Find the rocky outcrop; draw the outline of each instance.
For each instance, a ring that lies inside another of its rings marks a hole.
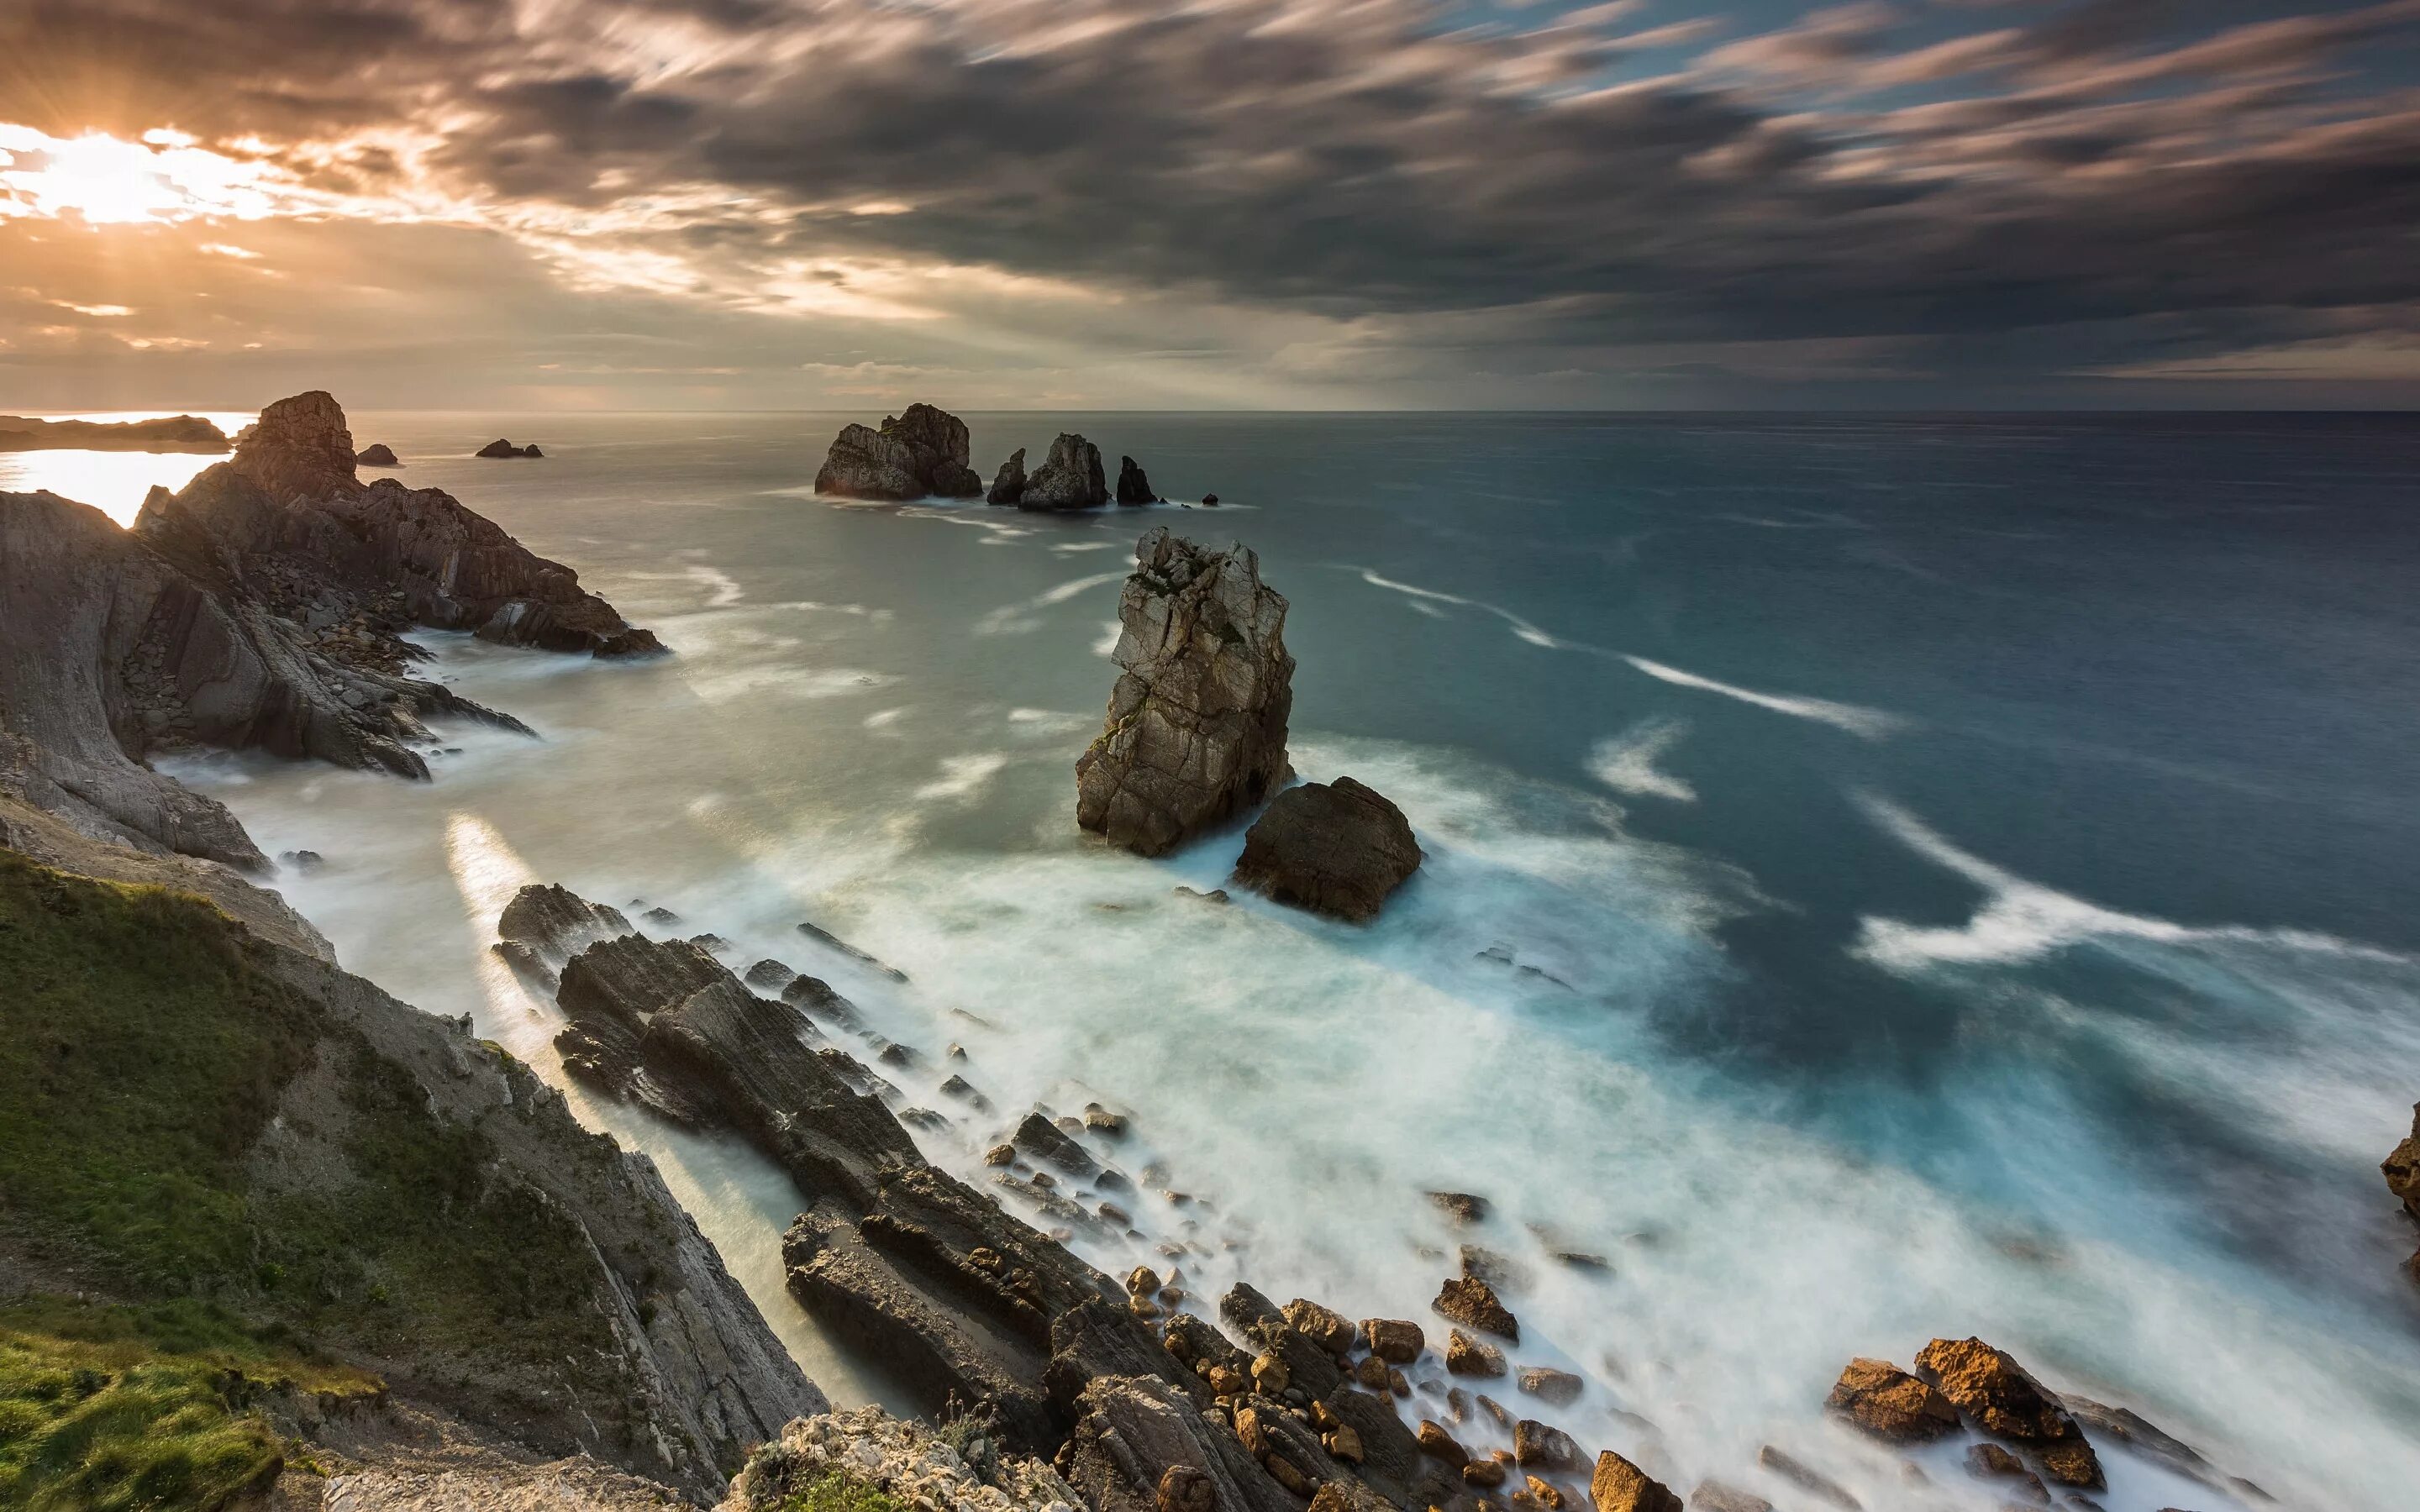
[[[0,452],[60,449],[172,453],[223,453],[229,449],[228,438],[210,421],[190,415],[116,423],[42,419],[0,414]]]
[[[2400,1201],[2406,1212],[2420,1221],[2420,1105],[2415,1105],[2413,1130],[2381,1165],[2390,1193]],[[2420,1278],[2420,1252],[2416,1252],[2406,1266],[2416,1280]]]
[[[1960,1421],[1956,1406],[1937,1388],[1885,1361],[1860,1357],[1849,1363],[1826,1400],[1825,1408],[1878,1438],[1894,1443],[1921,1443],[1959,1431]]]
[[[815,492],[830,496],[878,501],[905,501],[930,497],[969,498],[984,493],[982,480],[970,467],[970,444],[968,427],[957,417],[921,402],[896,417],[886,417],[878,430],[855,424],[844,427],[832,443],[814,482]]]
[[[718,1512],[779,1512],[814,1503],[808,1493],[833,1473],[885,1494],[903,1506],[966,1512],[1074,1512],[1084,1504],[1075,1490],[1045,1461],[1006,1454],[981,1431],[945,1436],[920,1423],[894,1418],[876,1406],[799,1420],[752,1456]]]
[[[1162,501],[1152,487],[1144,471],[1131,455],[1121,457],[1121,467],[1115,488],[1115,499],[1120,505],[1143,505]]]
[[[1388,897],[1418,870],[1424,856],[1402,810],[1381,795],[1346,776],[1330,784],[1306,784],[1282,791],[1249,831],[1233,880],[1284,903],[1353,922],[1365,922],[1376,917]]]
[[[535,444],[518,445],[501,438],[482,447],[473,455],[481,459],[541,458],[545,455]]]
[[[1064,432],[1054,439],[1044,463],[1027,478],[1016,505],[1026,511],[1060,511],[1092,508],[1107,504],[1110,497],[1098,448],[1080,435]]]
[[[358,466],[368,467],[394,468],[401,465],[396,454],[385,443],[375,443],[357,454],[355,460]]]
[[[1972,1337],[1961,1340],[1933,1339],[1916,1357],[1916,1371],[1987,1432],[2028,1447],[2050,1478],[2070,1487],[2100,1489],[2106,1485],[2097,1456],[2066,1405],[2006,1352]]]
[[[0,978],[23,983],[33,957],[75,964],[42,995],[0,994],[0,1033],[33,1034],[37,1013],[70,1012],[90,1065],[45,1078],[39,1098],[84,1102],[76,1076],[101,1076],[108,1096],[153,1110],[126,1138],[159,1138],[156,1176],[131,1145],[143,1195],[173,1180],[180,1200],[243,1215],[243,1242],[228,1252],[188,1248],[164,1278],[153,1249],[122,1257],[111,1247],[126,1230],[87,1205],[58,1211],[38,1187],[0,1182],[0,1267],[16,1276],[70,1274],[109,1299],[145,1303],[200,1292],[253,1326],[278,1324],[324,1356],[376,1374],[390,1394],[504,1439],[525,1458],[584,1454],[695,1497],[712,1496],[752,1446],[824,1404],[644,1158],[581,1127],[558,1093],[461,1021],[430,1015],[195,897],[116,887],[0,855]],[[68,838],[63,857],[105,872],[147,860],[102,842]],[[123,1173],[94,1163],[78,1204],[127,1202]],[[179,1143],[178,1109],[208,1106],[205,1159]],[[38,1104],[36,1119],[72,1130],[79,1113]],[[107,995],[107,1005],[70,1001],[70,991]]]
[[[651,632],[632,627],[605,600],[582,589],[573,569],[533,554],[497,526],[440,489],[411,489],[393,478],[360,485],[341,409],[322,393],[275,404],[240,440],[236,458],[205,471],[177,495],[154,488],[134,523],[135,533],[200,579],[243,594],[318,633],[348,626],[368,632],[380,655],[397,665],[415,655],[393,638],[412,625],[468,631],[500,643],[613,656],[653,654],[663,649]]]
[[[1014,506],[1021,501],[1027,481],[1024,464],[1026,450],[1018,447],[1001,467],[985,497],[987,504],[997,506]]]
[[[1294,660],[1282,642],[1287,601],[1261,581],[1257,556],[1240,546],[1217,553],[1159,528],[1143,534],[1119,605],[1122,634],[1113,654],[1121,671],[1109,702],[1104,731],[1077,763],[1078,825],[1139,853],[1153,856],[1261,803],[1290,777],[1285,747]]]
[[[1475,1276],[1466,1275],[1447,1279],[1432,1305],[1439,1314],[1466,1326],[1519,1343],[1518,1322],[1487,1282]]]

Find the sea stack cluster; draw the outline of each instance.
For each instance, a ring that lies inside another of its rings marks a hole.
[[[1124,455],[1113,492],[1098,447],[1080,434],[1062,433],[1051,442],[1041,464],[1028,471],[1025,448],[1018,448],[1001,465],[987,487],[970,466],[970,438],[964,421],[933,406],[918,402],[876,428],[850,424],[834,439],[815,480],[815,492],[832,497],[892,501],[983,497],[989,504],[1038,512],[1068,512],[1118,504],[1136,505],[1162,502],[1140,463]]]

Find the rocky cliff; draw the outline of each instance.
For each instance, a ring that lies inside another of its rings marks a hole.
[[[273,404],[240,440],[233,458],[207,470],[178,494],[155,489],[130,532],[91,508],[48,494],[0,494],[0,786],[81,832],[158,854],[182,854],[256,869],[265,860],[224,810],[149,768],[147,756],[197,747],[251,748],[425,778],[426,718],[442,714],[519,725],[406,671],[422,655],[399,636],[415,625],[468,630],[507,643],[619,656],[660,649],[562,566],[531,554],[497,527],[442,492],[359,483],[341,409],[323,393]]]
[[[1156,855],[1262,802],[1287,780],[1286,736],[1294,660],[1282,642],[1287,600],[1261,581],[1257,556],[1240,546],[1218,553],[1157,528],[1141,536],[1137,548],[1137,567],[1122,592],[1119,613],[1123,630],[1113,656],[1122,671],[1111,694],[1104,731],[1077,763],[1078,824],[1143,855]]]
[[[0,1287],[15,1314],[40,1313],[40,1294],[69,1292],[121,1310],[135,1327],[178,1299],[207,1301],[219,1332],[246,1350],[309,1352],[384,1382],[364,1412],[411,1408],[520,1455],[586,1455],[704,1500],[784,1422],[825,1406],[645,1160],[580,1128],[556,1092],[462,1023],[422,1014],[326,960],[178,890],[95,880],[147,859],[78,836],[0,796],[0,830],[52,841],[48,867],[6,851],[0,857]],[[231,1396],[213,1406],[240,1417],[260,1404]]]

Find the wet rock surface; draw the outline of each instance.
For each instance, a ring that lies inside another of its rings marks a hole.
[[[1388,897],[1418,870],[1423,856],[1402,811],[1381,795],[1346,776],[1330,784],[1309,783],[1282,791],[1249,831],[1233,880],[1281,902],[1352,922],[1365,922],[1376,917]]]
[[[1827,1409],[1878,1438],[1896,1443],[1921,1443],[1959,1431],[1960,1421],[1956,1406],[1933,1385],[1886,1362],[1860,1357],[1847,1365],[1825,1403]]]
[[[2099,1489],[2106,1485],[2096,1455],[2066,1406],[2010,1356],[1975,1337],[1959,1340],[1934,1339],[1917,1353],[1916,1371],[1986,1431],[2029,1447],[2049,1477],[2070,1487]]]
[[[1285,748],[1294,660],[1282,642],[1286,600],[1261,581],[1257,558],[1240,546],[1217,553],[1161,529],[1149,532],[1137,543],[1137,568],[1122,591],[1119,612],[1123,631],[1113,656],[1121,671],[1109,702],[1104,731],[1077,763],[1078,825],[1142,855],[1156,856],[1261,802],[1290,776]]]
[[[2415,1104],[2412,1132],[2381,1162],[2381,1170],[2391,1194],[2398,1199],[2406,1212],[2415,1220],[2420,1220],[2420,1104]],[[2415,1280],[2420,1280],[2420,1251],[2416,1251],[2407,1264],[2408,1271]]]
[[[1116,501],[1121,505],[1142,505],[1163,501],[1153,488],[1144,471],[1132,456],[1122,456],[1120,471],[1115,487]]]

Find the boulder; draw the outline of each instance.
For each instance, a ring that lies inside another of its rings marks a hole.
[[[1216,553],[1158,528],[1142,535],[1120,601],[1121,636],[1113,656],[1122,671],[1110,697],[1104,731],[1077,763],[1078,825],[1143,856],[1156,856],[1261,802],[1291,775],[1284,752],[1294,659],[1282,644],[1286,600],[1261,581],[1256,555],[1240,546]]]
[[[1576,1470],[1585,1461],[1575,1442],[1563,1429],[1526,1417],[1516,1422],[1514,1435],[1514,1455],[1516,1463],[1525,1468],[1557,1471]]]
[[[1471,1227],[1485,1222],[1491,1206],[1483,1196],[1467,1193],[1445,1191],[1432,1191],[1425,1194],[1433,1204],[1457,1227]]]
[[[1290,1326],[1333,1354],[1342,1355],[1352,1348],[1357,1334],[1353,1323],[1338,1312],[1307,1299],[1296,1298],[1285,1305],[1281,1314]]]
[[[1578,1375],[1552,1367],[1529,1366],[1518,1371],[1517,1385],[1521,1392],[1558,1405],[1569,1405],[1583,1393],[1585,1382]]]
[[[1418,1358],[1425,1347],[1425,1335],[1418,1323],[1407,1320],[1372,1319],[1361,1321],[1361,1335],[1373,1356],[1387,1363],[1398,1365],[1410,1364]]]
[[[2064,1485],[2097,1489],[2106,1485],[2099,1462],[2081,1428],[2062,1402],[2005,1352],[1973,1337],[1962,1340],[1932,1339],[1916,1356],[1916,1371],[1938,1387],[1943,1395],[1990,1433],[2032,1447],[2046,1472]]]
[[[1043,464],[1027,478],[1016,504],[1027,511],[1058,511],[1092,508],[1107,504],[1110,497],[1098,448],[1078,434],[1063,433],[1055,438]]]
[[[2398,1198],[2407,1213],[2420,1220],[2420,1104],[2415,1104],[2413,1130],[2381,1165],[2391,1195]],[[2407,1265],[2414,1279],[2420,1279],[2420,1252],[2416,1252]]]
[[[387,468],[394,468],[401,465],[396,453],[385,443],[374,443],[358,454],[355,459],[358,466]]]
[[[1215,493],[1206,493],[1201,501],[1204,507],[1217,507],[1219,503],[1219,497]]]
[[[1453,1321],[1519,1343],[1518,1322],[1486,1282],[1471,1275],[1447,1279],[1433,1304],[1434,1309]]]
[[[1850,1362],[1826,1399],[1825,1408],[1878,1438],[1896,1443],[1920,1443],[1956,1432],[1961,1426],[1956,1407],[1939,1389],[1886,1362],[1862,1357]]]
[[[1020,502],[1026,486],[1025,449],[1018,447],[1000,468],[985,496],[986,504],[998,506],[1014,506]]]
[[[1366,922],[1376,916],[1388,895],[1416,871],[1424,857],[1401,810],[1382,795],[1346,776],[1330,784],[1309,783],[1281,792],[1249,831],[1233,879],[1281,902],[1352,922]]]
[[[1446,1358],[1447,1368],[1451,1374],[1487,1379],[1502,1378],[1508,1368],[1502,1351],[1495,1346],[1475,1338],[1458,1329],[1450,1331]]]
[[[956,417],[928,404],[913,404],[899,417],[886,417],[878,430],[853,424],[844,427],[831,445],[814,482],[815,492],[830,496],[879,501],[905,501],[929,497],[970,498],[985,492],[980,477],[970,467],[970,444],[967,425]]]
[[[1590,1491],[1596,1512],[1683,1512],[1683,1501],[1667,1487],[1650,1477],[1634,1463],[1612,1450],[1600,1453],[1591,1477]]]
[[[1120,505],[1143,505],[1162,501],[1152,488],[1144,470],[1130,456],[1121,456],[1121,467],[1115,488],[1115,499]]]

